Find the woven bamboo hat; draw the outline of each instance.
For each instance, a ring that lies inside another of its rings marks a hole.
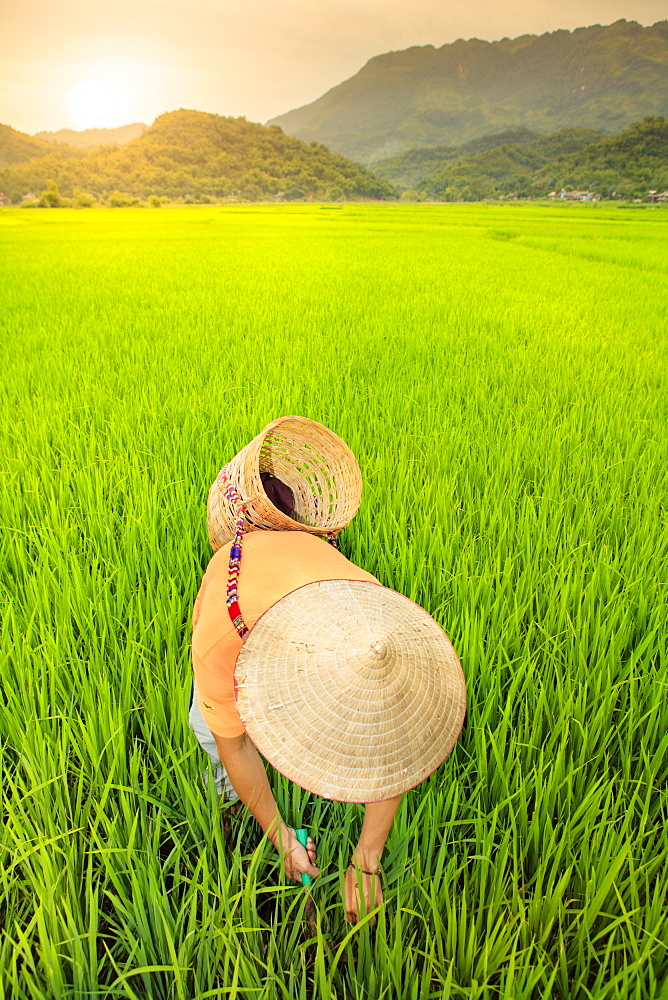
[[[309,584],[289,593],[264,613],[249,632],[235,665],[235,686],[238,712],[253,743],[275,768],[302,787],[326,798],[349,802],[378,802],[402,793],[426,779],[449,754],[462,727],[465,711],[465,681],[457,655],[447,635],[426,611],[402,595],[375,583],[346,580],[328,580]]]
[[[222,469],[209,491],[207,507],[208,532],[212,547],[216,550],[234,537],[238,508],[225,494],[226,486],[232,486],[245,505],[245,532],[259,529],[302,530],[334,538],[354,517],[361,501],[362,479],[356,458],[343,440],[323,425],[301,416],[285,416],[271,422]],[[278,508],[271,498],[277,495],[267,488],[267,478],[281,493],[286,491],[291,498],[289,514]]]

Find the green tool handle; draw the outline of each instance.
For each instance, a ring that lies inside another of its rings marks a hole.
[[[305,848],[307,847],[308,831],[306,828],[300,828],[295,830],[295,834],[300,844]],[[302,872],[301,877],[302,884],[307,886],[312,884],[313,878],[307,874],[303,873]]]

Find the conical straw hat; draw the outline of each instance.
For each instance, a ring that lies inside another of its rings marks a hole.
[[[268,609],[251,629],[235,663],[235,683],[238,711],[251,740],[274,767],[299,785],[326,798],[351,802],[381,801],[399,794],[422,782],[448,756],[462,727],[465,711],[465,679],[456,653],[446,634],[426,611],[399,593],[375,583],[346,580],[325,580],[296,589]]]
[[[207,523],[210,543],[215,551],[233,538],[239,507],[225,494],[230,485],[244,504],[244,530],[302,530],[333,538],[354,518],[359,507],[362,493],[362,478],[355,455],[340,437],[323,425],[301,416],[284,416],[273,421],[223,467],[210,489],[207,504]],[[293,509],[291,517],[276,507],[265,490],[263,474],[272,476],[292,493]]]

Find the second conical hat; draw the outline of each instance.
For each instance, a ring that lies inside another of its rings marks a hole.
[[[359,508],[362,492],[362,478],[355,455],[341,438],[322,424],[301,416],[284,416],[273,421],[225,465],[210,488],[207,505],[207,523],[210,543],[215,551],[233,538],[239,513],[238,500],[229,498],[228,487],[232,487],[243,506],[244,531],[263,530],[303,530],[333,539],[351,521]],[[277,508],[267,494],[263,480],[267,473],[292,495],[293,510],[289,515]]]

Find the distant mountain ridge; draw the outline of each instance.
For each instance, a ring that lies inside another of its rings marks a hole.
[[[458,41],[438,48],[428,45],[380,55],[368,61],[359,72],[312,103],[279,116],[269,122],[302,139],[321,142],[341,153],[369,164],[414,147],[452,146],[495,132],[522,127],[544,133],[580,126],[613,134],[643,116],[668,114],[668,20],[647,27],[623,20],[611,24],[489,42],[476,39]]]
[[[76,148],[92,149],[108,145],[123,145],[132,140],[141,136],[148,126],[143,123],[134,123],[112,128],[91,128],[83,130],[62,129],[57,131],[42,131],[34,134],[34,138],[51,143],[63,143]]]

